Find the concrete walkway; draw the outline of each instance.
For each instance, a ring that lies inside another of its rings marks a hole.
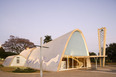
[[[78,69],[74,70],[63,71],[57,72],[45,72],[43,76],[44,77],[116,77],[116,67],[106,67],[104,68],[100,68],[96,70],[76,70]],[[40,74],[36,73],[25,73],[27,74],[19,73],[12,73],[4,72],[0,71],[0,77],[40,77]]]

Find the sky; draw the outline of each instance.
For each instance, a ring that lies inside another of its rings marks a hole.
[[[111,43],[116,42],[116,0],[0,0],[0,44],[2,44],[9,39],[9,36],[12,35],[22,38],[24,38],[28,39],[37,45],[40,44],[40,37],[43,37],[43,39],[45,35],[51,35],[52,39],[54,39],[61,36],[62,35],[75,29],[80,29],[83,33],[85,37],[87,43],[88,49],[91,52],[96,52],[96,54],[99,50],[98,43],[98,34],[97,29],[102,27],[106,27],[107,29],[106,44],[110,44]]]

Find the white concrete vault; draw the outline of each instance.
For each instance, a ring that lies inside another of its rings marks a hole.
[[[64,52],[63,50],[62,58],[60,62],[59,67],[57,71],[62,70],[70,69],[74,68],[78,68],[76,69],[84,67],[85,68],[91,67],[90,58],[85,58],[80,56],[89,56],[89,54],[87,46],[83,33],[78,29],[77,29],[75,30],[74,30],[71,32],[66,44],[65,45]]]
[[[6,58],[3,64],[4,66],[8,67],[12,66],[19,67],[17,66],[21,67],[19,66],[24,66],[25,62],[26,62],[26,58],[20,55],[13,55],[15,56],[10,56]]]
[[[83,34],[79,29],[76,29],[63,35],[62,36],[55,39],[54,40],[44,44],[42,45],[50,48],[42,48],[42,54],[43,66],[43,70],[46,71],[56,71],[65,70],[73,68],[79,69],[77,68],[84,68],[82,67],[86,68],[91,67],[90,59],[89,57],[85,58],[81,56],[89,56],[89,54],[86,42]],[[28,67],[40,70],[40,47],[35,47],[37,48],[33,48],[26,50],[23,51],[19,54],[23,56],[24,56],[26,60],[24,66],[27,67]]]

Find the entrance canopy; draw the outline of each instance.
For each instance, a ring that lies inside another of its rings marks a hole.
[[[108,57],[106,56],[99,56],[101,55],[97,56],[96,55],[92,56],[74,56],[66,55],[63,57],[68,57],[66,56],[70,57],[83,58],[97,58]]]

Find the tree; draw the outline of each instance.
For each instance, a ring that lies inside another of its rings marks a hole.
[[[4,58],[4,59],[9,56],[13,55],[17,55],[15,53],[9,52],[5,52],[5,51],[1,46],[0,51],[0,58]]]
[[[108,45],[107,45],[106,49],[106,53],[107,57],[106,60],[114,62],[116,62],[116,43],[112,43]]]
[[[97,54],[93,52],[89,52],[90,57],[91,56],[95,55]]]
[[[5,51],[1,46],[0,48],[0,58],[4,58],[4,55]]]
[[[90,57],[91,56],[95,56],[97,54],[93,52],[89,52]],[[91,62],[95,62],[95,59],[94,58],[90,58]]]
[[[12,35],[11,34],[10,39],[9,38],[7,42],[6,40],[4,44],[2,44],[2,46],[5,50],[7,52],[13,52],[19,54],[20,52],[28,47],[30,48],[35,47],[34,43],[31,42],[27,39],[16,37]]]
[[[51,36],[47,35],[46,34],[44,41],[44,43],[48,43],[48,42],[52,41],[52,40]]]

